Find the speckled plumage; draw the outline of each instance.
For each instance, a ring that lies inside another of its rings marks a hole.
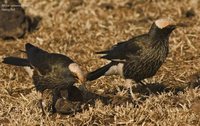
[[[55,102],[60,96],[60,90],[65,89],[66,89],[71,86],[75,83],[78,82],[78,76],[74,75],[78,73],[73,73],[72,68],[71,69],[69,68],[70,64],[74,64],[74,62],[68,57],[64,55],[55,53],[49,53],[29,43],[28,42],[25,46],[25,51],[23,52],[27,54],[27,58],[9,57],[7,57],[3,59],[3,63],[8,64],[19,66],[28,66],[32,68],[34,70],[32,78],[33,78],[33,82],[36,88],[36,90],[42,93],[45,89],[52,89],[54,93],[53,101]]]
[[[147,34],[140,35],[132,38],[127,41],[121,42],[115,45],[109,50],[104,51],[100,52],[97,52],[97,54],[103,54],[102,58],[109,60],[112,62],[88,74],[87,79],[89,80],[93,80],[98,78],[106,73],[111,67],[120,63],[123,64],[122,71],[123,71],[122,76],[126,79],[131,79],[136,81],[137,82],[141,82],[143,79],[148,78],[154,76],[160,67],[164,62],[168,54],[169,46],[168,42],[170,33],[175,29],[175,25],[170,24],[161,29],[154,22],[151,27],[151,28]],[[166,25],[168,23],[163,23],[162,20],[159,22],[161,26],[162,24]]]

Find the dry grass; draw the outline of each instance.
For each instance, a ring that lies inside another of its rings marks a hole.
[[[23,49],[26,42],[32,43],[51,52],[55,52],[65,54],[72,58],[82,66],[84,70],[91,71],[107,62],[97,57],[94,52],[103,50],[120,41],[126,40],[134,35],[138,35],[147,32],[152,22],[157,19],[163,17],[172,17],[176,22],[185,23],[187,27],[177,29],[173,33],[170,39],[170,53],[165,63],[154,77],[147,80],[150,83],[161,82],[168,87],[186,87],[190,75],[198,71],[200,67],[200,57],[199,59],[200,49],[199,37],[200,31],[200,12],[198,0],[191,0],[190,2],[186,0],[179,1],[179,0],[124,0],[85,0],[81,2],[81,0],[55,0],[20,0],[26,7],[27,13],[41,16],[43,19],[39,30],[31,34],[25,36],[25,38],[17,40],[11,40],[7,42],[0,40],[1,49],[0,50],[0,57],[10,55],[20,55],[18,49]],[[94,107],[90,107],[82,112],[72,115],[62,115],[56,114],[52,116],[48,115],[44,117],[41,116],[41,111],[37,105],[38,98],[35,89],[21,93],[9,93],[13,90],[31,88],[32,84],[31,80],[23,69],[11,66],[0,64],[0,82],[1,86],[0,91],[0,123],[3,125],[147,125],[200,125],[199,114],[198,108],[200,103],[195,101],[200,97],[200,90],[186,88],[184,92],[173,93],[173,91],[163,92],[162,90],[159,94],[151,93],[137,105],[130,102],[120,102],[124,104],[111,104],[105,105],[97,100]],[[117,88],[123,84],[123,79],[115,76],[102,78],[92,82],[88,82],[87,86],[90,91],[102,94],[110,94],[115,95]],[[184,15],[192,8],[196,16],[188,18]],[[139,97],[143,97],[144,93],[138,93]]]

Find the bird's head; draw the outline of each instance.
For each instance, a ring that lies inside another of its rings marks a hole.
[[[76,78],[77,77],[78,82],[80,83],[84,83],[86,79],[85,80],[85,75],[83,71],[81,69],[79,65],[75,63],[71,63],[68,68],[69,68],[69,69],[73,74]]]
[[[156,25],[158,29],[165,31],[167,31],[171,33],[176,27],[176,25],[174,21],[170,18],[166,18],[164,19],[159,19],[155,21],[155,25]]]
[[[175,30],[177,26],[174,21],[170,18],[162,18],[164,19],[159,19],[155,21],[152,25],[150,30],[149,33],[152,37],[156,37],[156,38],[160,37],[162,38],[169,37],[169,36],[173,30]]]

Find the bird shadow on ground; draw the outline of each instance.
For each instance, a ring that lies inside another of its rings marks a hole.
[[[175,95],[176,95],[181,92],[183,92],[185,91],[185,87],[169,87],[165,85],[167,84],[161,83],[147,83],[144,85],[136,85],[138,86],[132,89],[133,93],[136,97],[136,99],[132,98],[130,93],[128,90],[125,95],[120,96],[117,94],[120,94],[124,89],[124,87],[122,86],[118,86],[119,89],[117,91],[117,89],[112,92],[108,92],[105,94],[112,94],[111,101],[110,103],[114,105],[121,105],[127,103],[127,102],[132,103],[133,103],[134,107],[137,107],[147,99],[151,96],[153,95],[154,96],[159,95],[163,93],[169,93],[169,92]]]
[[[74,86],[68,90],[68,98],[66,99],[61,99],[63,98],[58,99],[55,107],[57,112],[61,114],[68,115],[74,115],[78,112],[83,112],[81,111],[89,109],[89,107],[94,107],[97,100],[101,101],[104,105],[108,105],[110,103],[111,99],[111,97],[109,96],[105,96],[94,93],[89,91],[85,89],[80,89]]]
[[[158,95],[162,93],[166,93],[171,92],[174,94],[176,94],[180,92],[183,92],[184,91],[184,87],[169,87],[167,86],[163,83],[146,83],[146,85],[139,85],[132,91],[138,93],[145,95],[152,95],[150,94]]]
[[[117,95],[121,92],[116,90],[115,90],[111,92],[105,92],[102,94],[97,94],[87,89],[81,89],[77,87],[73,86],[67,90],[68,94],[67,100],[62,98],[58,99],[56,105],[57,113],[59,113],[63,115],[69,115],[74,116],[77,112],[81,112],[90,108],[88,107],[93,107],[97,104],[97,100],[103,103],[103,105],[110,105],[114,107],[114,106],[119,105],[124,105],[128,103],[132,103],[134,107],[137,107],[152,95],[159,95],[163,93],[167,93],[170,92],[176,95],[180,92],[184,92],[186,87],[169,87],[162,83],[148,83],[145,85],[138,85],[133,91],[134,94],[139,94],[139,101],[134,99],[130,96],[129,92],[125,92],[127,93],[123,95]],[[17,92],[13,93],[12,91],[11,95],[21,92],[19,93],[27,94],[28,91],[29,93],[31,89],[29,89],[26,91],[17,90]],[[198,86],[200,85],[195,83],[195,87],[193,84],[192,89]],[[123,90],[124,87],[118,87]],[[53,116],[51,117],[54,117],[54,113]],[[190,87],[190,85],[187,86]]]
[[[175,94],[176,94],[179,92],[183,92],[184,90],[185,89],[180,87],[174,88],[170,88],[165,85],[161,83],[150,83],[143,86],[139,86],[133,90],[133,93],[135,93],[139,94],[140,100],[136,102],[131,96],[130,98],[130,94],[127,93],[123,95],[118,95],[119,93],[119,91],[110,92],[106,92],[100,95],[92,92],[88,90],[81,90],[76,87],[72,88],[74,89],[70,91],[72,93],[69,93],[68,101],[66,103],[66,99],[64,102],[62,100],[62,104],[58,104],[61,105],[57,107],[58,113],[67,114],[75,114],[76,112],[80,112],[83,110],[87,110],[89,105],[90,106],[94,107],[95,105],[97,100],[101,101],[104,105],[112,105],[110,106],[123,105],[127,103],[127,102],[132,103],[133,103],[133,105],[137,107],[140,103],[144,102],[150,95],[158,95],[165,92],[171,92]],[[82,100],[80,100],[80,97],[82,97]],[[118,88],[122,88],[124,87],[120,87]],[[77,93],[74,92],[79,92]]]
[[[193,89],[195,88],[199,88],[200,86],[199,76],[194,79],[190,80],[186,85],[187,86],[178,87],[180,86],[174,87],[170,87],[166,85],[168,84],[161,83],[155,82],[157,83],[147,83],[144,85],[139,85],[135,88],[133,89],[133,93],[135,94],[139,94],[139,101],[134,99],[133,99],[128,91],[123,95],[117,95],[121,93],[120,92],[118,89],[107,92],[106,91],[102,94],[98,94],[94,93],[88,89],[82,90],[79,89],[74,87],[70,94],[69,95],[69,100],[72,101],[73,101],[80,98],[81,97],[83,98],[82,101],[78,101],[79,105],[79,109],[75,109],[73,110],[78,110],[78,112],[81,112],[83,110],[87,110],[88,108],[88,106],[95,106],[97,100],[100,100],[103,104],[104,105],[109,105],[113,106],[120,105],[124,105],[128,103],[126,102],[132,103],[134,107],[137,107],[152,95],[154,96],[159,95],[163,93],[172,93],[173,95],[177,95],[182,92],[183,94],[187,88]],[[121,87],[118,88],[122,91],[125,88],[121,86]],[[80,93],[75,93],[75,89],[78,92]],[[65,106],[68,107],[70,106]],[[62,109],[65,110],[67,109]]]

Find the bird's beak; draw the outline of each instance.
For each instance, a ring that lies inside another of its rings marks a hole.
[[[169,27],[173,30],[175,30],[177,28],[183,27],[187,27],[189,26],[185,23],[177,23],[172,25]]]
[[[189,26],[185,23],[177,23],[175,26],[176,28],[181,27],[185,27]]]
[[[175,30],[177,27],[177,25],[172,25],[171,28],[173,30]]]

